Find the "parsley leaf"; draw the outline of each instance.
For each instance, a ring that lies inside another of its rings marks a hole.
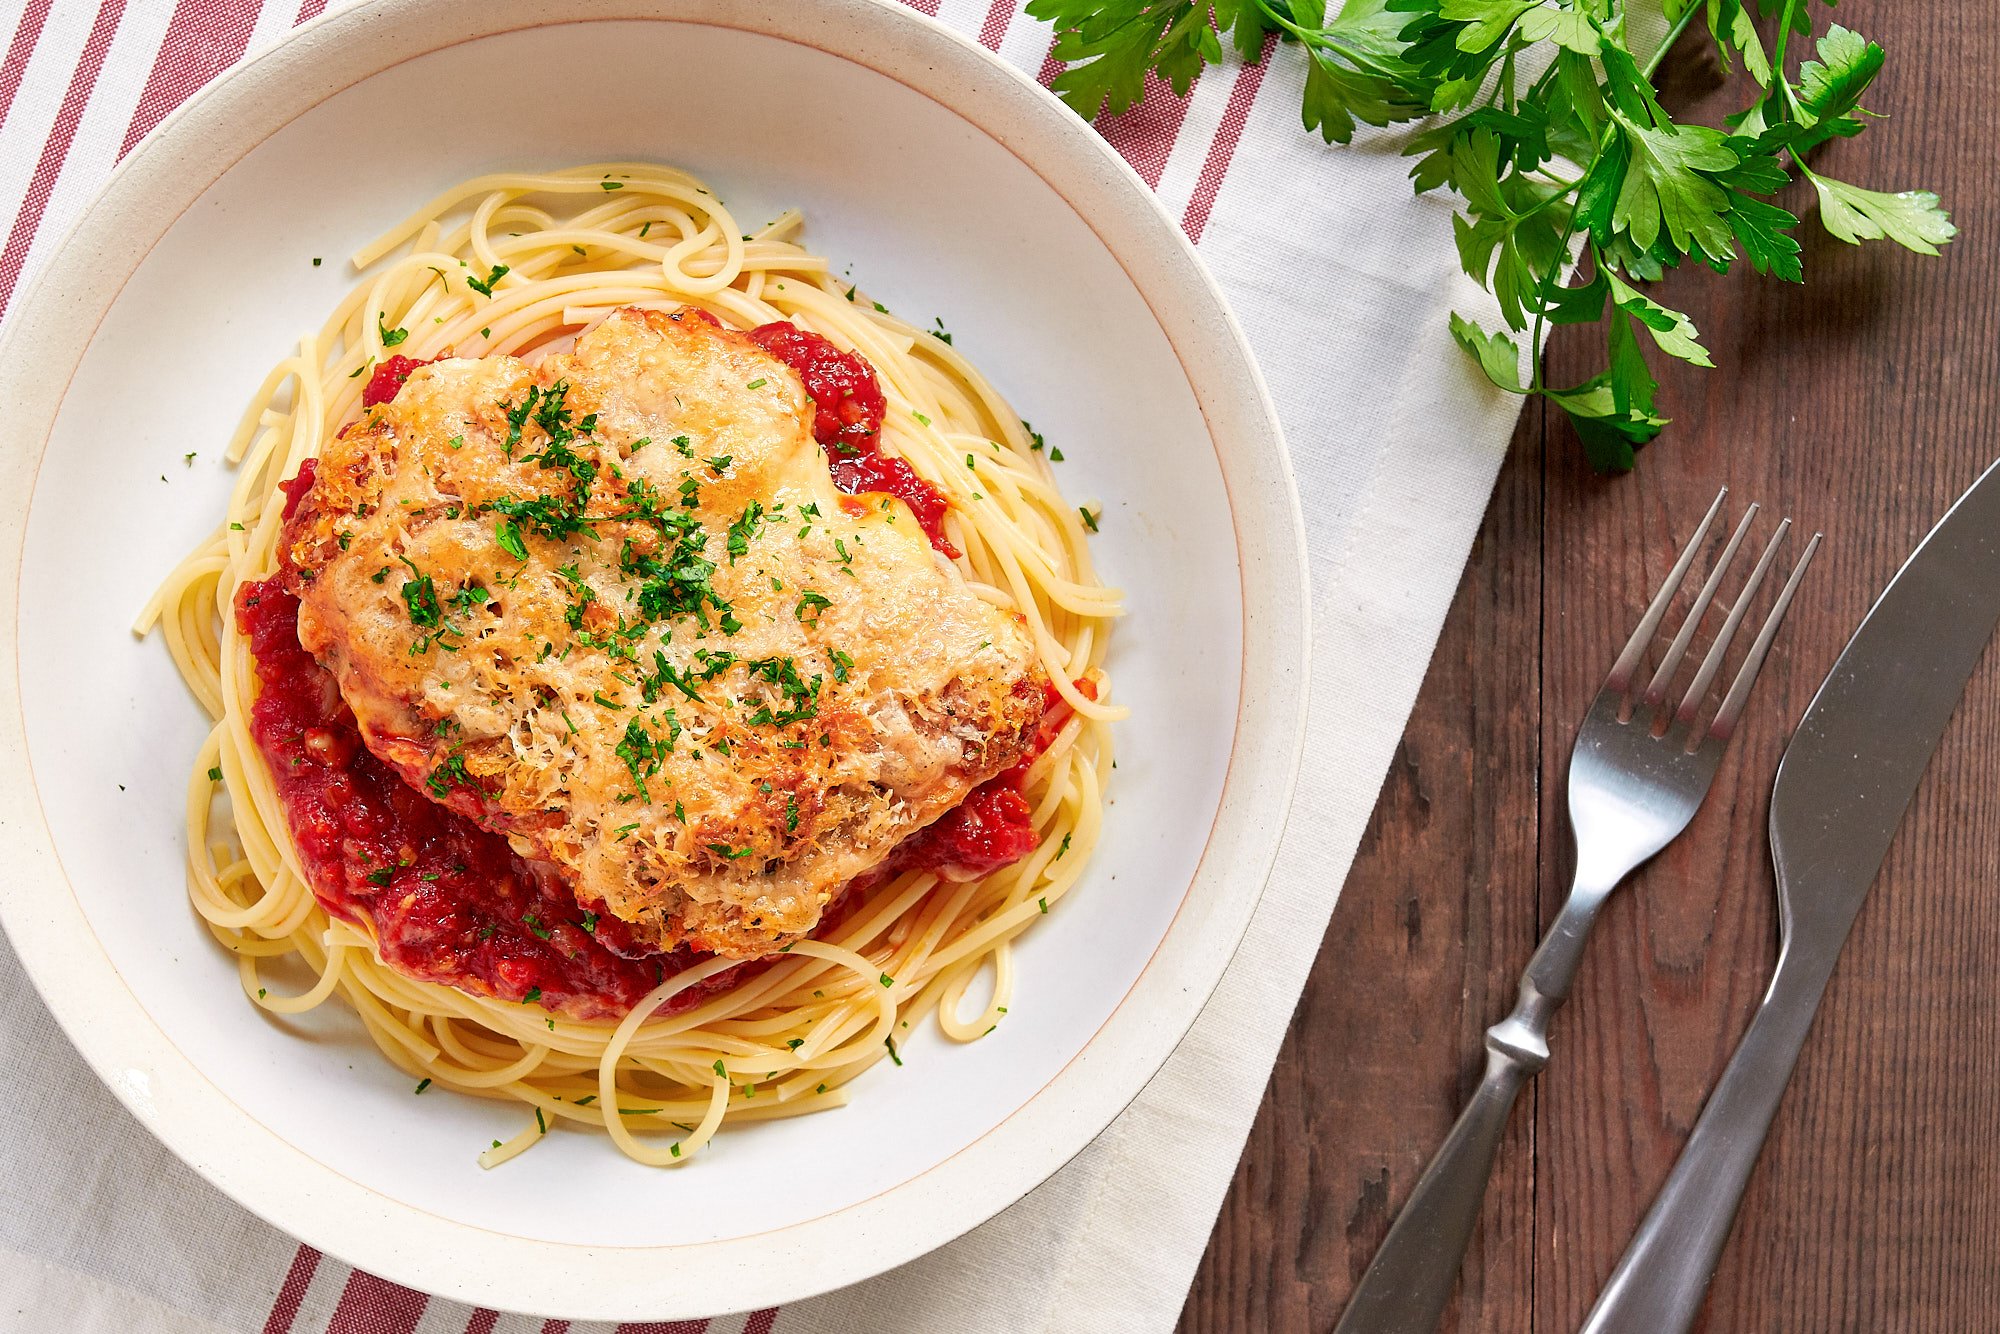
[[[1818,173],[1806,160],[1815,147],[1865,130],[1864,96],[1885,67],[1883,48],[1837,23],[1814,35],[1833,0],[1664,0],[1669,32],[1656,49],[1634,50],[1633,0],[1028,0],[1028,13],[1055,25],[1056,92],[1084,117],[1131,110],[1155,78],[1184,96],[1204,66],[1223,60],[1225,42],[1245,61],[1263,60],[1270,36],[1302,72],[1302,123],[1330,141],[1346,142],[1359,126],[1436,120],[1406,141],[1416,190],[1456,192],[1452,231],[1462,269],[1490,292],[1509,332],[1489,332],[1454,314],[1448,332],[1502,391],[1541,396],[1568,415],[1592,464],[1622,470],[1668,422],[1658,411],[1649,350],[1704,367],[1713,364],[1691,320],[1647,295],[1644,286],[1691,259],[1725,273],[1735,261],[1786,282],[1803,280],[1799,218],[1770,199],[1801,174],[1811,182],[1825,231],[1848,243],[1884,239],[1931,256],[1957,232],[1932,192],[1872,190]],[[1724,66],[1738,64],[1751,83],[1749,104],[1719,127],[1676,120],[1652,85],[1664,54],[1702,22]],[[1549,326],[1595,324],[1602,328],[1603,371],[1569,387],[1545,384],[1541,353]],[[1776,17],[1774,44],[1767,50],[1755,19]]]
[[[1849,243],[1886,238],[1920,254],[1937,255],[1937,247],[1950,241],[1958,231],[1940,207],[1937,195],[1926,191],[1877,192],[1807,172],[1820,202],[1820,222],[1832,236]]]

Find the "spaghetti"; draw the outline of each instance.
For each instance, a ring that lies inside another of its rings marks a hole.
[[[848,1085],[932,1012],[948,1037],[975,1041],[1003,1021],[1014,986],[1013,943],[1073,887],[1099,837],[1114,706],[1102,660],[1119,597],[1095,578],[1085,538],[1097,519],[1059,494],[1044,444],[945,337],[900,321],[796,242],[803,218],[791,210],[749,236],[697,179],[649,164],[601,164],[552,173],[487,175],[445,192],[353,257],[370,276],[261,384],[227,452],[239,469],[223,522],[166,580],[135,626],[161,632],[185,681],[216,724],[197,755],[186,795],[190,900],[236,961],[246,996],[270,1013],[293,1015],[341,995],[387,1058],[420,1085],[523,1105],[532,1117],[519,1133],[481,1153],[487,1167],[511,1159],[561,1124],[605,1131],[628,1156],[656,1166],[685,1162],[727,1121],[792,1116],[845,1104]],[[1059,726],[1019,780],[1036,836],[1034,849],[1012,865],[968,881],[910,868],[854,890],[814,935],[753,966],[711,957],[664,976],[618,1021],[577,1019],[405,976],[384,964],[368,925],[330,916],[313,893],[250,716],[260,688],[257,657],[230,611],[239,589],[276,571],[286,482],[360,411],[373,370],[392,357],[539,356],[623,306],[668,309],[690,304],[741,330],[785,320],[869,361],[889,402],[882,444],[946,497],[941,543],[978,596],[1022,616],[1055,696]],[[265,972],[291,963],[313,980],[282,995]]]

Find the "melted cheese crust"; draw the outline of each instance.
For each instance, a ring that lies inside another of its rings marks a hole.
[[[534,367],[508,356],[443,361],[414,371],[398,396],[328,445],[285,533],[302,643],[334,674],[370,748],[439,800],[506,834],[521,854],[553,865],[585,907],[612,913],[662,949],[682,943],[734,957],[758,957],[809,931],[844,886],[1028,750],[1042,707],[1042,674],[1019,618],[984,601],[931,546],[900,500],[838,493],[811,430],[813,407],[796,375],[747,338],[696,315],[625,309]],[[532,391],[571,415],[552,437],[523,406]],[[554,497],[588,528],[535,527]],[[709,561],[714,567],[691,612],[688,591]]]

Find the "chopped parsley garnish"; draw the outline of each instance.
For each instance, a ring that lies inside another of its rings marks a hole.
[[[726,651],[713,651],[705,649],[697,649],[694,656],[701,666],[698,676],[703,680],[712,681],[722,675],[739,660],[736,654]]]
[[[755,390],[763,388],[767,382],[766,378],[760,377],[749,382],[745,387],[749,390]]]
[[[223,776],[222,771],[219,766],[211,766],[207,772],[207,775],[210,781],[221,781]]]
[[[399,557],[412,573],[400,591],[411,623],[425,634],[410,648],[413,655],[426,651],[434,639],[451,632],[446,623],[433,580],[406,557]]]
[[[738,849],[722,843],[710,843],[706,845],[710,851],[729,860],[737,860],[749,856],[751,849],[747,848]]]
[[[368,873],[366,879],[375,885],[385,887],[391,883],[393,872],[392,868],[382,867]]]
[[[949,346],[953,341],[952,336],[944,327],[940,318],[934,317],[934,322],[938,327],[934,330],[929,330],[930,335]]]
[[[584,911],[581,926],[586,931],[594,934],[600,916],[594,911]]]
[[[454,751],[426,777],[426,785],[435,797],[445,798],[454,786],[469,787],[479,791],[476,781],[467,771],[462,751]]]
[[[538,986],[534,986],[529,989],[522,999],[522,1004],[534,1003],[540,1001],[542,997],[542,989]]]
[[[854,665],[852,658],[842,650],[833,650],[830,654],[833,665],[833,672],[836,682],[845,683]]]
[[[626,765],[642,800],[651,803],[651,798],[645,779],[660,770],[665,756],[670,752],[671,742],[663,743],[648,732],[639,719],[629,720],[621,740],[613,751]]]
[[[1088,530],[1094,533],[1100,531],[1098,518],[1089,508],[1079,506],[1078,513]]]
[[[669,687],[677,690],[691,700],[699,701],[701,696],[694,686],[691,675],[680,672],[669,661],[662,650],[656,650],[654,656],[654,671],[650,675],[642,671],[640,675],[640,686],[645,703],[651,704]]]
[[[415,1089],[415,1094],[420,1095],[433,1083],[431,1078],[427,1077],[420,1080]]]
[[[487,589],[475,583],[469,583],[462,586],[452,594],[449,600],[449,606],[454,613],[465,615],[483,608],[488,602],[491,595]]]
[[[618,190],[624,188],[622,182],[606,180],[600,182],[601,189],[608,192]]]
[[[502,518],[495,525],[495,538],[498,545],[511,557],[517,560],[526,560],[529,556],[518,525],[514,520]]]
[[[770,704],[764,704],[745,720],[752,725],[785,726],[815,717],[821,678],[815,675],[809,681],[800,677],[795,660],[789,657],[773,657],[747,661],[745,665],[752,678],[778,688],[782,695],[782,708],[775,712]]]
[[[505,405],[505,416],[509,426],[509,432],[503,444],[503,453],[511,460],[515,448],[521,443],[522,435],[540,398],[541,392],[539,385],[531,385],[526,396],[519,405]]]
[[[1060,448],[1052,448],[1049,452],[1050,459],[1054,462],[1064,462],[1064,456]]]
[[[550,940],[552,933],[551,928],[541,923],[533,913],[525,913],[521,919],[523,924],[527,926],[532,933],[542,940]]]
[[[898,1053],[892,1036],[884,1038],[884,1043],[893,1062],[899,1067],[905,1064]]]
[[[489,297],[493,296],[493,286],[511,270],[507,265],[494,265],[485,278],[467,277],[467,287]]]
[[[816,591],[806,591],[800,598],[795,607],[795,619],[809,625],[816,625],[824,610],[832,605],[831,600]],[[807,620],[810,612],[811,619]]]
[[[383,327],[381,316],[378,314],[378,333],[384,348],[392,348],[401,344],[410,336],[407,328],[399,327],[392,330]]]
[[[764,521],[765,509],[761,503],[753,499],[739,518],[732,523],[728,530],[727,549],[732,566],[738,557],[746,554],[760,524]]]
[[[1059,846],[1058,851],[1052,860],[1059,860],[1066,854],[1070,847],[1072,835],[1066,832]]]

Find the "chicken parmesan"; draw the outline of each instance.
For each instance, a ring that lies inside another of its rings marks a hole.
[[[810,930],[843,887],[1023,754],[1043,710],[1042,678],[1019,618],[980,598],[933,548],[907,503],[883,494],[843,495],[813,434],[815,407],[796,372],[749,338],[694,312],[621,310],[534,367],[512,357],[446,360],[413,370],[394,398],[327,447],[284,532],[302,645],[333,673],[369,748],[419,786],[564,874],[580,904],[628,922],[660,950],[683,944],[737,958],[759,957]]]
[[[418,1083],[532,1110],[533,1122],[478,1153],[496,1166],[562,1124],[603,1132],[635,1160],[684,1163],[729,1119],[797,1115],[843,1104],[850,1081],[895,1050],[919,1015],[962,1042],[994,1030],[1012,999],[1011,944],[1072,891],[1098,839],[1113,718],[1104,655],[1119,596],[1096,580],[1087,543],[1101,511],[1063,497],[1049,449],[938,328],[907,324],[798,244],[796,212],[746,235],[704,185],[669,167],[635,164],[469,181],[355,256],[370,278],[266,380],[227,453],[243,472],[217,533],[169,578],[147,611],[215,725],[197,758],[188,807],[189,894],[260,1008],[292,1016],[343,995],[385,1056]]]

